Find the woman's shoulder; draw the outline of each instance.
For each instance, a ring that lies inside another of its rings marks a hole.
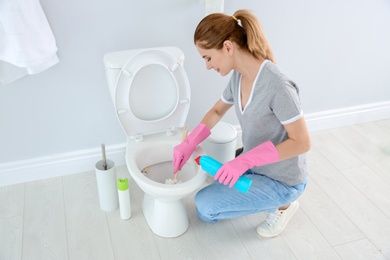
[[[292,87],[296,89],[298,89],[298,88],[295,82],[293,81],[286,75],[281,71],[277,65],[269,61],[264,67],[262,73],[260,77],[260,80],[258,80],[257,84],[261,85],[263,90],[267,90],[270,93],[276,93]]]
[[[274,79],[276,79],[285,80],[289,78],[281,71],[277,65],[270,61],[269,61],[264,65],[264,69],[263,70],[266,75],[273,78]]]
[[[264,67],[262,78],[275,85],[283,85],[288,84],[288,85],[292,84],[296,85],[293,82],[293,80],[280,70],[278,66],[272,62],[268,62]]]

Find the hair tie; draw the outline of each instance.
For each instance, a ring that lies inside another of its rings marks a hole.
[[[236,21],[238,21],[238,19],[234,16],[231,17]]]

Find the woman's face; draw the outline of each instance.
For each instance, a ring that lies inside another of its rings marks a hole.
[[[213,69],[219,73],[223,76],[227,75],[232,69],[232,65],[231,63],[232,61],[227,49],[225,47],[219,50],[215,49],[204,49],[197,45],[196,46],[196,47],[201,56],[205,61],[207,70]]]

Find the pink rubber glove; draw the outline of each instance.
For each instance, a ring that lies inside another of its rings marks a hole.
[[[211,133],[209,128],[204,124],[199,124],[187,137],[185,141],[178,145],[174,147],[173,166],[174,166],[173,173],[175,174],[180,170],[181,170],[183,166],[188,160],[196,148],[196,146],[206,139]]]
[[[276,148],[271,141],[268,141],[255,147],[249,151],[224,164],[217,172],[214,179],[226,185],[230,182],[229,188],[232,188],[242,174],[249,169],[255,166],[260,166],[277,162],[280,160]]]

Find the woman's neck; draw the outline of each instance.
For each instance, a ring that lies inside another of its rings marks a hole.
[[[242,78],[243,78],[247,81],[252,82],[254,81],[257,75],[261,65],[264,61],[264,57],[259,59],[254,57],[251,53],[242,52],[236,56],[234,69],[240,73]]]

